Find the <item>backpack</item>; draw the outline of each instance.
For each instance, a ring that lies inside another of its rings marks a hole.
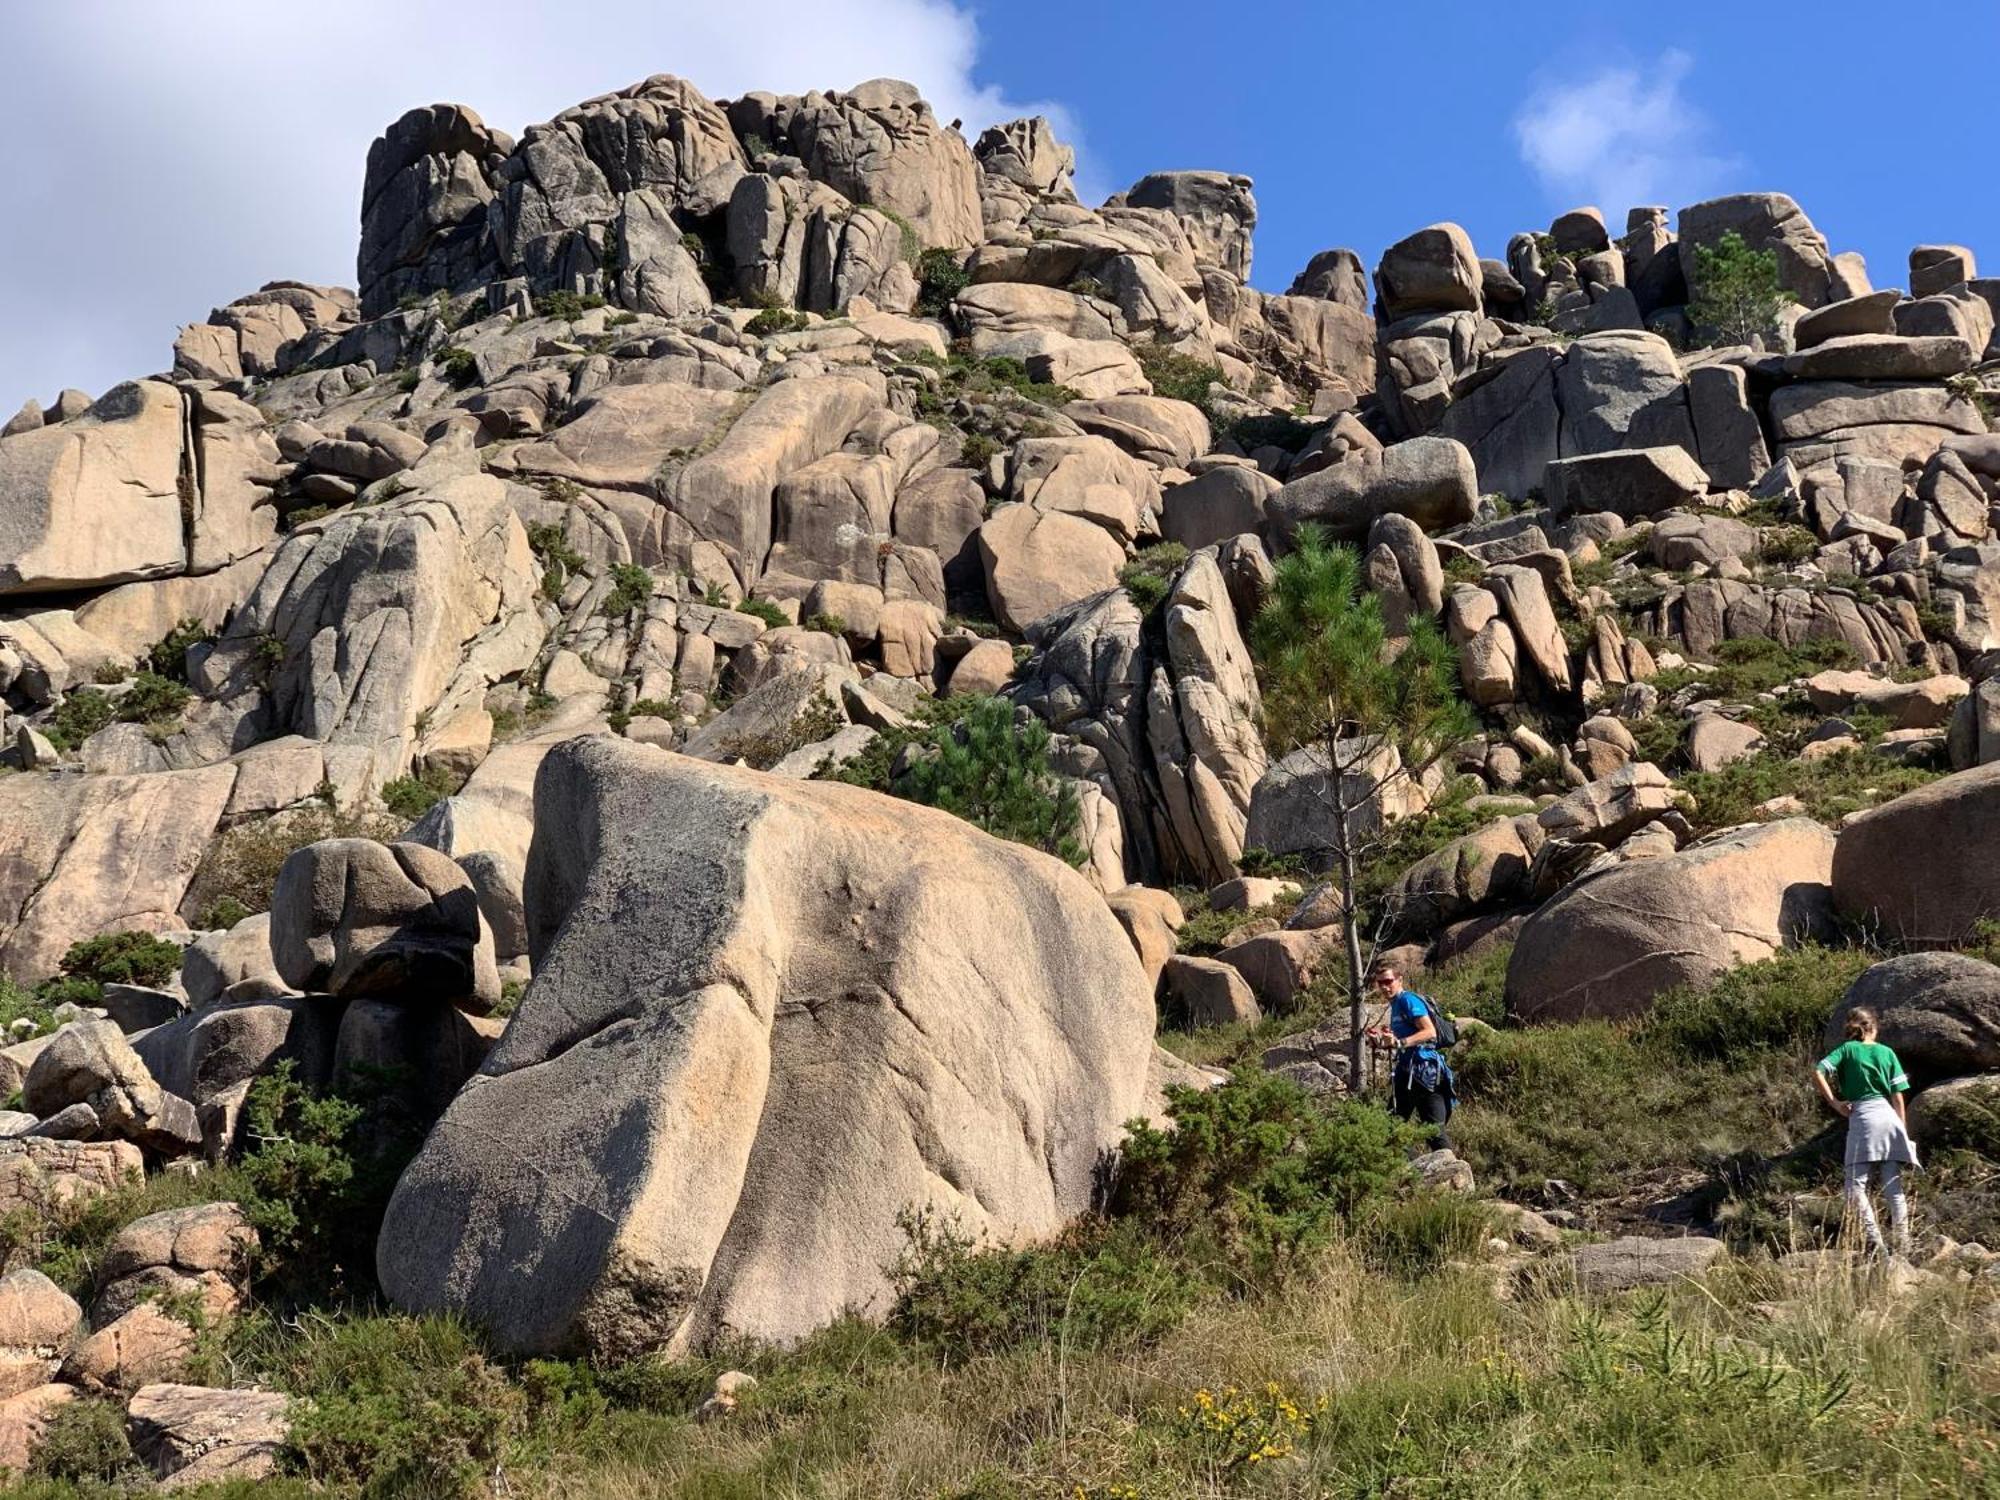
[[[1454,1020],[1450,1017],[1433,1001],[1427,997],[1417,995],[1432,1021],[1436,1033],[1430,1045],[1442,1049],[1454,1048],[1459,1042],[1459,1030]]]

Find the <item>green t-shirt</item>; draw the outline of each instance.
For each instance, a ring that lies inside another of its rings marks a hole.
[[[1844,1042],[1818,1064],[1819,1071],[1836,1077],[1840,1097],[1849,1103],[1873,1097],[1886,1098],[1909,1089],[1909,1081],[1893,1049],[1879,1043],[1849,1040]]]

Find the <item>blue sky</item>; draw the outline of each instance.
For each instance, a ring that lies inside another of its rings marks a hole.
[[[1729,190],[1789,191],[1838,249],[1861,249],[1878,286],[1903,285],[1909,246],[1939,240],[1968,244],[2000,275],[2000,199],[1993,162],[1992,71],[2000,53],[2000,0],[1938,0],[1921,8],[1835,0],[1807,5],[1683,4],[1534,14],[1466,4],[1061,4],[1045,0],[763,0],[754,8],[702,0],[571,0],[557,16],[540,0],[485,0],[474,19],[460,6],[401,0],[325,0],[312,7],[229,0],[166,7],[155,0],[73,0],[0,14],[0,135],[13,144],[0,175],[9,230],[0,247],[0,420],[29,394],[46,402],[66,384],[90,391],[166,367],[177,326],[274,277],[351,283],[360,177],[369,140],[407,106],[442,99],[465,102],[510,131],[653,72],[679,72],[711,94],[848,86],[873,76],[908,77],[968,130],[1021,113],[1050,112],[1080,147],[1084,187],[1108,192],[1156,168],[1213,167],[1251,174],[1262,209],[1253,281],[1279,291],[1315,249],[1347,244],[1371,264],[1385,244],[1426,223],[1455,218],[1488,256],[1577,202],[1599,201],[1617,230],[1631,201],[1682,204]]]

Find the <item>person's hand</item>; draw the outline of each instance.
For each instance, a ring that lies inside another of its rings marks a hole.
[[[1849,1101],[1842,1100],[1836,1102],[1835,1107],[1838,1114],[1843,1118],[1851,1118],[1855,1106]]]

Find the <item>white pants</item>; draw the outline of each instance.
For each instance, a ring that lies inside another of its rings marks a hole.
[[[1879,1166],[1881,1187],[1888,1209],[1896,1254],[1908,1254],[1911,1244],[1908,1204],[1902,1183],[1902,1164],[1891,1159],[1876,1163],[1851,1163],[1844,1167],[1845,1198],[1850,1212],[1859,1221],[1871,1249],[1880,1254],[1888,1254],[1868,1192],[1868,1173],[1870,1165]]]

